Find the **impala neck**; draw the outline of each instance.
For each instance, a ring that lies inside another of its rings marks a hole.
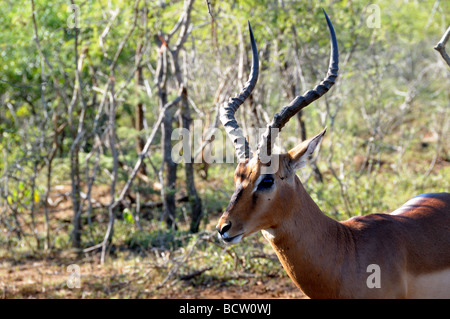
[[[327,297],[337,296],[338,292],[330,290],[341,277],[340,270],[344,261],[344,253],[342,247],[354,247],[350,235],[345,226],[326,216],[307,193],[304,189],[297,176],[295,176],[295,195],[290,193],[290,200],[285,200],[283,209],[288,215],[281,219],[278,225],[268,230],[263,231],[264,236],[269,240],[285,270],[297,286],[311,297]],[[292,198],[297,199],[292,202]]]

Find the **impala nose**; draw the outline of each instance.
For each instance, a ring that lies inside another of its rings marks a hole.
[[[232,224],[230,223],[232,222],[229,222],[225,224],[221,227],[218,225],[216,228],[220,235],[222,235],[230,229]]]

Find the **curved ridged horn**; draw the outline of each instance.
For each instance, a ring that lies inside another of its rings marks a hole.
[[[252,65],[250,75],[248,80],[242,89],[241,92],[234,97],[229,99],[228,103],[224,104],[224,106],[220,108],[220,120],[233,143],[235,147],[236,155],[239,161],[244,161],[252,156],[248,142],[245,137],[235,118],[235,113],[248,97],[254,88],[257,82],[259,74],[259,62],[258,53],[250,22],[248,22],[252,52]]]
[[[325,94],[334,84],[338,75],[338,62],[339,56],[336,35],[332,24],[324,9],[323,11],[328,25],[330,35],[331,49],[329,69],[326,78],[312,90],[307,91],[304,95],[298,96],[293,100],[278,113],[274,117],[271,123],[268,124],[266,130],[262,136],[259,144],[257,153],[259,159],[261,159],[260,154],[261,150],[267,149],[267,156],[272,155],[272,147],[279,132],[291,118],[301,110]]]

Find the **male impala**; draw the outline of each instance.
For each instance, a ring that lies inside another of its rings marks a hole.
[[[272,154],[272,147],[278,131],[300,110],[326,93],[335,82],[338,70],[338,52],[336,36],[332,24],[325,13],[331,37],[331,54],[328,75],[318,86],[295,99],[274,116],[259,144],[256,155],[252,156],[247,142],[233,115],[254,88],[258,77],[258,55],[251,27],[250,34],[253,56],[253,64],[249,80],[240,93],[221,109],[221,121],[233,142],[240,161],[234,175],[235,191],[228,206],[219,221],[217,228],[220,237],[227,243],[237,243],[243,238],[260,230],[272,246],[285,270],[296,285],[307,295],[312,298],[450,298],[450,193],[423,194],[415,197],[390,214],[374,214],[338,222],[326,216],[306,192],[294,171],[304,165],[323,137],[325,130],[316,136],[303,142],[285,154]],[[378,271],[379,284],[374,287],[367,283],[373,269]],[[275,159],[278,163],[278,168],[275,172],[267,169]],[[262,154],[269,155],[269,161],[262,161]]]

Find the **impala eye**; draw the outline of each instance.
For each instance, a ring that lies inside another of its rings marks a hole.
[[[271,188],[274,183],[274,181],[273,177],[269,176],[265,177],[264,177],[259,184],[257,189],[259,190],[263,190],[266,189]]]

